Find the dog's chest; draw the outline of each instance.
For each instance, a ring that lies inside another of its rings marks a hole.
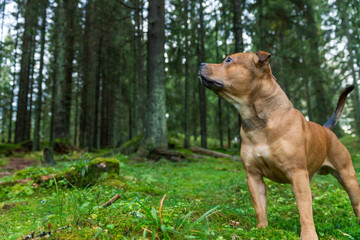
[[[257,162],[267,161],[271,161],[272,157],[271,150],[269,146],[265,144],[256,144],[258,145],[244,146],[242,152],[242,156],[246,162],[248,158],[249,164],[254,164]]]
[[[251,170],[260,171],[264,177],[266,177],[274,181],[279,182],[287,182],[286,174],[282,171],[284,163],[280,161],[270,146],[266,144],[260,143],[261,144],[247,145],[242,146],[241,157],[245,166],[247,170]]]
[[[269,159],[271,156],[271,152],[269,146],[268,146],[264,144],[260,144],[258,145],[254,145],[256,146],[249,147],[248,151],[250,151],[250,152],[253,157],[254,158],[258,160],[261,159]]]

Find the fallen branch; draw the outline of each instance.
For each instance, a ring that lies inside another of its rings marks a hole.
[[[190,150],[193,152],[202,154],[217,158],[228,158],[232,159],[236,161],[240,161],[242,160],[238,157],[231,155],[218,152],[210,150],[204,148],[196,147],[190,147]]]
[[[171,161],[177,162],[182,161],[186,159],[186,157],[183,153],[173,150],[171,150],[163,148],[154,148],[150,153],[149,157],[152,159],[153,159],[157,160],[161,158],[165,158]]]
[[[53,236],[52,233],[52,231],[47,231],[49,232],[44,231],[40,232],[41,233],[35,236],[35,232],[37,231],[35,231],[30,234],[26,236],[21,240],[26,240],[40,238],[45,237],[49,235],[50,237]],[[55,230],[57,232],[58,232],[65,229],[70,228],[70,225],[64,227],[62,227]],[[46,218],[43,223],[44,224],[47,220]]]
[[[119,199],[120,197],[119,193],[118,195],[117,193],[116,195],[109,200],[109,201],[102,205],[103,208],[104,206],[104,208],[109,206]]]

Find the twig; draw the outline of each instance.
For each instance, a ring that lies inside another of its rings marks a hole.
[[[35,232],[37,231],[35,231],[30,234],[26,236],[21,240],[26,240],[42,237],[46,237],[47,235],[52,236],[52,231],[47,231],[49,232],[44,231],[40,232],[41,233],[35,236]],[[56,229],[56,232],[69,228],[70,228],[70,225]],[[44,226],[44,223],[49,219],[47,218],[46,218],[43,223]]]
[[[102,205],[103,208],[104,206],[104,208],[109,206],[119,199],[120,197],[119,193],[118,195],[117,193],[116,195],[109,200],[109,201]]]
[[[127,4],[120,0],[117,1],[117,2],[122,5],[128,8],[137,10],[140,9],[142,8],[140,8],[131,6]]]
[[[189,148],[192,152],[194,152],[210,156],[217,158],[228,158],[232,159],[236,161],[241,161],[241,159],[235,156],[229,155],[230,154],[226,154],[219,152],[210,150],[198,147],[195,147],[193,146]]]
[[[159,215],[162,226],[163,225],[162,216],[162,207],[164,200],[166,196],[166,195],[165,193],[161,200],[159,208]]]

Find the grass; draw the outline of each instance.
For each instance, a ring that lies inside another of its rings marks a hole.
[[[132,162],[125,156],[119,155],[120,165],[120,174],[116,177],[99,179],[94,186],[85,188],[69,187],[64,180],[60,181],[53,179],[38,186],[32,182],[10,186],[3,184],[0,193],[0,239],[21,239],[35,231],[35,236],[43,231],[52,231],[53,239],[255,239],[299,239],[300,226],[298,212],[293,194],[289,185],[282,185],[266,180],[268,192],[268,213],[269,227],[265,229],[255,229],[256,217],[246,183],[246,175],[241,163],[225,159],[205,158],[197,161],[173,163],[165,160],[154,162]],[[313,179],[311,187],[315,197],[313,205],[316,228],[321,239],[360,239],[360,228],[357,224],[347,194],[331,176],[317,176]],[[56,168],[42,168],[42,174],[64,171],[74,164],[84,165],[89,160],[85,158],[78,162],[61,161]],[[4,181],[29,177],[38,174],[39,168],[30,168],[11,178],[7,177]],[[120,199],[106,209],[100,206],[117,193],[121,195]],[[70,228],[56,231],[56,229],[69,225]],[[160,203],[163,198],[160,214]]]

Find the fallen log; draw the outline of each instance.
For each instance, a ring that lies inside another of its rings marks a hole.
[[[43,153],[44,160],[46,164],[53,166],[57,165],[56,164],[56,163],[53,157],[53,153],[52,153],[51,149],[47,148],[44,148]]]
[[[113,197],[109,200],[109,201],[102,205],[102,207],[106,208],[107,207],[111,205],[116,201],[119,199],[120,199],[120,195],[118,194],[117,194]]]
[[[232,159],[236,161],[241,161],[241,159],[239,157],[214,151],[203,148],[197,147],[192,147],[188,148],[193,152],[201,154],[206,155],[217,158],[228,158]]]
[[[173,150],[161,148],[156,148],[152,150],[151,149],[149,156],[149,158],[157,160],[163,157],[171,161],[177,162],[182,161],[186,159],[186,157],[183,153]]]

